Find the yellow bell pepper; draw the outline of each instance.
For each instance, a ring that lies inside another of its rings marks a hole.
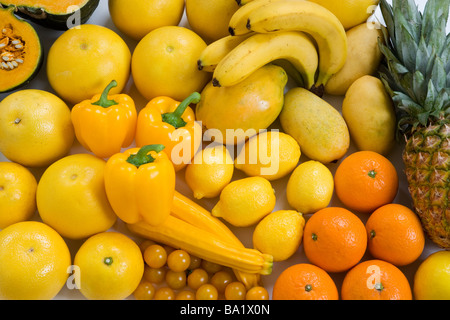
[[[171,160],[177,172],[190,163],[195,154],[200,149],[202,130],[201,125],[195,121],[195,112],[188,106],[192,103],[198,103],[200,99],[200,93],[194,92],[190,96],[180,103],[172,98],[163,96],[152,99],[139,113],[137,123],[135,140],[138,147],[151,144],[162,144],[166,147],[164,150]],[[199,136],[195,137],[196,133]]]
[[[121,153],[115,154],[108,159],[105,168],[104,178],[106,193],[109,201],[113,210],[120,219],[127,223],[136,223],[142,220],[151,225],[155,226],[163,223],[170,213],[174,197],[176,176],[174,168],[167,155],[163,152],[164,146],[160,144],[155,145],[148,145],[141,148],[131,148]]]
[[[95,95],[91,100],[85,100],[73,107],[71,113],[71,117],[77,139],[84,148],[92,152],[98,157],[103,158],[107,158],[116,153],[120,152],[122,148],[130,146],[134,139],[137,119],[137,113],[134,102],[131,97],[125,94],[119,94],[108,96],[109,91],[118,84],[114,79],[105,89],[102,94]]]

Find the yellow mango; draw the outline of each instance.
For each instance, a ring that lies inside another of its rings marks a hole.
[[[316,160],[323,163],[335,162],[344,156],[348,149],[350,144],[350,137],[348,128],[345,121],[340,113],[332,106],[324,100],[311,92],[301,87],[297,87],[289,90],[285,95],[285,104],[280,115],[280,120],[283,130],[294,138],[299,144],[303,154],[312,160]]]
[[[390,151],[395,142],[396,118],[393,104],[391,98],[387,93],[381,80],[372,76],[363,76],[354,82],[348,90],[345,96],[342,107],[342,114],[349,128],[350,134],[352,139],[359,150],[367,150],[376,152],[381,154],[385,154]]]
[[[382,55],[378,45],[378,40],[383,38],[382,30],[371,24],[363,23],[347,31],[348,53],[346,63],[340,71],[332,76],[325,86],[325,93],[333,95],[344,95],[352,83],[359,78],[365,75],[372,75],[377,69],[382,58]]]

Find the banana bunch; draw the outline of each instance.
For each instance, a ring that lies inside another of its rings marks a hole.
[[[241,6],[230,19],[229,26],[230,35],[216,41],[207,46],[198,59],[198,68],[207,72],[213,72],[213,85],[218,86],[229,86],[239,83],[257,69],[268,63],[275,63],[285,67],[288,74],[296,79],[297,83],[319,95],[323,94],[323,88],[332,75],[336,73],[344,66],[347,56],[347,39],[344,27],[336,16],[324,7],[312,2],[301,0],[241,0]]]

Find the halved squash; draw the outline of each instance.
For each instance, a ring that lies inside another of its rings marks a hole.
[[[0,0],[0,4],[5,7],[10,6],[14,6],[18,15],[45,27],[57,30],[66,30],[73,26],[77,23],[82,24],[88,20],[98,6],[100,0],[60,0],[56,1],[52,0]]]
[[[25,85],[33,79],[40,69],[43,61],[43,49],[38,35],[31,24],[15,16],[13,6],[5,9],[0,8],[0,92],[8,92]]]

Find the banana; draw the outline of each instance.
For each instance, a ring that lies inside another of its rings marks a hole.
[[[268,3],[273,2],[280,1],[278,0],[250,0],[252,1],[246,0],[241,0],[241,7],[237,9],[230,19],[229,24],[229,33],[233,36],[237,35],[241,35],[249,33],[249,31],[246,26],[247,26],[248,15],[253,11],[258,8]],[[242,5],[243,2],[246,5]]]
[[[213,72],[217,64],[233,49],[243,41],[252,35],[254,33],[249,33],[244,35],[238,36],[233,36],[229,35],[219,39],[209,44],[202,52],[197,62],[198,69],[208,72]]]
[[[314,85],[315,76],[319,62],[318,54],[315,46],[313,42],[304,32],[291,31],[271,33],[255,33],[236,47],[218,63],[213,74],[213,85],[218,86],[231,86],[238,83],[243,80],[259,68],[266,64],[275,60],[284,59],[289,61],[301,73],[305,86],[309,89]]]
[[[320,58],[319,65],[319,74],[313,91],[319,91],[319,95],[323,94],[323,87],[332,75],[339,71],[345,63],[347,55],[347,40],[344,28],[338,18],[328,10],[321,6],[312,2],[300,0],[281,0],[283,1],[271,2],[257,8],[248,14],[247,30],[262,33],[268,33],[284,31],[302,31],[311,35],[317,43]]]

